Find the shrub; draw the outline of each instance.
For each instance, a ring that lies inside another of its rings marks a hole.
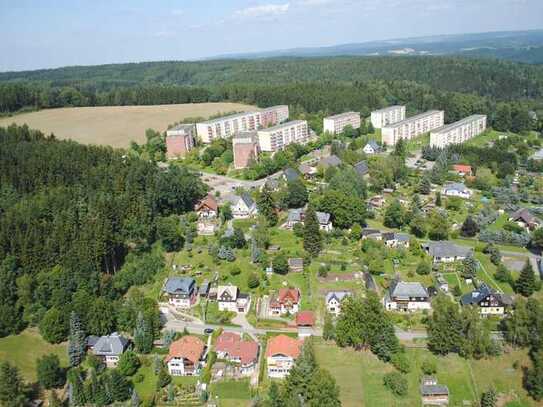
[[[239,275],[241,273],[241,269],[237,266],[233,266],[230,270],[230,274],[233,276]]]
[[[121,374],[125,376],[131,376],[135,374],[141,364],[139,359],[135,352],[129,350],[123,353],[119,359],[118,369]]]
[[[401,372],[404,373],[408,373],[411,369],[411,365],[409,359],[408,359],[406,354],[401,352],[397,352],[399,353],[394,354],[391,359],[392,364]]]
[[[385,373],[383,380],[385,387],[389,388],[392,393],[398,396],[406,396],[408,389],[408,384],[407,380],[404,375],[398,372],[391,372],[386,374]]]
[[[431,270],[431,266],[428,262],[424,261],[422,261],[417,265],[416,272],[417,274],[422,275],[426,275],[430,274]]]
[[[247,284],[250,289],[254,289],[258,287],[260,285],[260,281],[258,276],[257,274],[253,272],[254,273],[250,273],[247,280]]]
[[[435,360],[431,359],[426,359],[422,362],[421,367],[421,369],[424,374],[429,375],[435,374],[437,372],[437,368]]]

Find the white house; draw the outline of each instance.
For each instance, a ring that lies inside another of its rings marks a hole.
[[[229,285],[222,286],[218,286],[217,291],[217,298],[219,311],[227,311],[239,313],[246,313],[249,309],[250,301],[250,297],[248,294],[244,294],[240,293],[237,286]]]
[[[282,379],[286,377],[289,373],[300,353],[303,341],[284,335],[278,335],[268,340],[266,352],[267,369],[268,377]]]
[[[236,219],[240,219],[249,218],[256,215],[258,211],[255,201],[252,198],[248,193],[243,193],[240,195],[235,195],[230,198],[232,215]]]
[[[107,367],[116,368],[119,360],[119,359],[122,354],[127,349],[129,340],[115,332],[110,335],[98,337],[94,336],[89,336],[87,339],[87,344],[94,355],[101,359],[103,363],[105,363]]]
[[[445,196],[452,197],[459,197],[465,199],[469,199],[472,195],[472,191],[467,188],[463,183],[447,183],[443,188],[441,193]]]
[[[371,140],[364,146],[363,150],[364,152],[365,153],[369,155],[376,154],[381,152],[381,148],[377,143],[375,140]]]
[[[384,299],[384,305],[386,310],[395,311],[412,312],[422,310],[427,310],[431,309],[431,304],[428,292],[424,286],[418,282],[403,282],[396,279],[391,285]]]
[[[205,361],[207,354],[206,346],[200,338],[190,335],[186,335],[175,341],[170,346],[169,353],[165,360],[168,367],[169,374],[173,376],[196,376],[200,374],[201,368],[205,366]]]
[[[335,316],[339,315],[341,311],[341,304],[346,297],[347,297],[353,294],[348,291],[331,291],[326,294],[326,301],[325,299],[327,311],[331,314]]]
[[[167,280],[163,288],[163,292],[168,296],[168,302],[175,307],[183,309],[187,309],[196,303],[197,297],[197,292],[196,281],[190,277],[172,277]]]
[[[319,224],[319,229],[328,232],[332,231],[333,227],[330,214],[325,212],[318,212],[317,210],[316,214]]]
[[[448,241],[439,241],[435,242],[431,242],[425,243],[421,245],[424,250],[432,257],[434,263],[449,263],[457,261],[463,261],[464,259],[472,254],[472,249],[468,247],[460,246]]]
[[[475,290],[462,296],[460,301],[463,306],[477,306],[482,316],[487,316],[494,315],[503,316],[507,310],[512,306],[512,298],[505,294],[499,293],[492,289],[484,283]]]

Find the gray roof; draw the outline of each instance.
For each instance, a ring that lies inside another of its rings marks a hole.
[[[369,140],[366,145],[366,146],[369,145],[373,150],[377,152],[381,150],[381,148],[377,143],[375,140]]]
[[[341,159],[335,155],[331,155],[328,157],[323,158],[319,161],[319,165],[321,165],[325,167],[333,167],[341,165],[342,163]]]
[[[318,212],[317,210],[316,214],[319,224],[328,224],[330,220],[330,214],[325,212]]]
[[[382,235],[383,240],[387,241],[391,240],[395,240],[403,242],[406,242],[410,240],[410,236],[409,235],[404,233],[388,232],[383,232]]]
[[[460,301],[462,305],[478,305],[482,301],[490,294],[492,294],[498,298],[505,305],[512,305],[512,298],[509,296],[504,294],[498,293],[493,289],[490,288],[486,283],[482,283],[477,289],[469,293],[465,294],[461,297]]]
[[[515,221],[520,219],[521,220],[526,223],[531,223],[537,221],[537,219],[529,210],[525,208],[521,208],[512,214],[511,217]]]
[[[199,289],[199,293],[202,294],[206,294],[209,292],[210,284],[208,280],[204,280],[202,284],[200,285]]]
[[[341,302],[346,297],[351,295],[351,292],[347,291],[331,291],[326,294],[326,303],[328,303],[334,298],[339,302]]]
[[[358,112],[348,111],[350,112],[345,112],[337,114],[330,116],[324,118],[327,119],[336,119],[340,118],[347,117],[354,115],[360,116],[360,113]]]
[[[460,192],[464,192],[468,190],[468,188],[462,183],[455,182],[446,184],[445,183],[444,190],[455,190]]]
[[[422,245],[428,252],[430,256],[435,257],[441,258],[446,257],[466,257],[472,254],[472,248],[457,245],[451,242],[445,241],[438,241],[434,242],[429,242]]]
[[[381,234],[380,230],[371,228],[364,228],[361,233],[362,237],[379,234],[379,235]]]
[[[396,279],[391,285],[389,289],[390,297],[402,297],[400,298],[409,297],[424,297],[428,298],[429,296],[427,291],[421,283],[417,282],[403,282]]]
[[[267,178],[265,182],[265,184],[268,188],[273,189],[274,189],[278,188],[279,184],[279,182],[277,179],[273,178]]]
[[[303,265],[304,263],[302,258],[289,258],[288,261],[289,266],[299,267],[303,267]]]
[[[298,170],[303,174],[311,174],[315,172],[315,169],[312,167],[303,163],[298,166]]]
[[[537,151],[532,155],[531,154],[530,159],[537,160],[543,160],[543,148],[541,148],[541,149]]]
[[[293,121],[289,121],[279,124],[263,129],[259,130],[259,132],[271,132],[296,125],[304,124],[308,123],[304,120],[291,120]]]
[[[170,277],[167,281],[164,287],[164,291],[169,294],[185,294],[189,295],[194,288],[196,283],[194,279],[190,277]]]
[[[448,124],[434,130],[432,130],[432,133],[442,133],[450,131],[469,123],[483,118],[486,118],[486,115],[475,114],[464,118],[460,120],[453,123]]]
[[[287,181],[293,181],[299,178],[299,174],[293,168],[289,167],[283,171],[283,174]]]
[[[405,106],[399,105],[393,105],[391,106],[386,107],[376,110],[375,110],[370,113],[378,113],[385,112],[397,109],[404,107]]]
[[[288,216],[287,221],[292,222],[300,222],[302,221],[302,217],[304,210],[303,208],[297,208],[295,209],[290,209],[288,213]]]
[[[251,208],[255,203],[250,194],[246,192],[245,192],[241,194],[240,199],[244,201],[244,202],[248,208]]]
[[[388,124],[385,128],[394,128],[401,127],[401,126],[412,122],[432,115],[443,111],[435,110],[431,110],[423,113],[412,116],[398,122]]]
[[[185,124],[179,124],[167,130],[168,131],[175,131],[184,130],[185,132],[189,131],[189,132],[193,130],[195,125],[193,124],[189,124],[183,123]]]
[[[369,171],[369,168],[366,162],[367,161],[361,161],[357,163],[354,166],[355,171],[361,176],[362,176],[366,175]]]
[[[449,391],[447,386],[443,385],[421,385],[421,395],[423,396],[444,395],[449,395]]]
[[[99,356],[115,355],[119,355],[123,353],[126,348],[128,344],[128,339],[125,338],[117,333],[113,333],[108,336],[103,336],[99,338],[92,348],[93,349],[93,353]]]
[[[363,274],[366,287],[368,289],[375,291],[377,291],[377,286],[373,277],[370,272],[364,272],[364,274]]]

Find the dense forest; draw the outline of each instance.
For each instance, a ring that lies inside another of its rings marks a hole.
[[[163,258],[154,254],[152,244],[161,238],[160,234],[171,215],[180,214],[192,210],[194,203],[206,193],[206,186],[188,170],[177,167],[161,171],[154,164],[122,155],[122,151],[103,147],[85,146],[72,142],[60,141],[24,127],[11,126],[0,130],[0,251],[0,336],[16,332],[26,324],[46,320],[47,315],[55,311],[49,319],[62,318],[59,324],[66,328],[67,320],[77,298],[91,304],[99,303],[107,310],[131,285],[145,283],[150,270],[159,270]],[[88,331],[98,333],[104,331],[96,320],[96,326]],[[83,306],[78,314],[83,318],[88,310]],[[130,252],[139,252],[138,258],[130,257]]]
[[[508,62],[447,57],[337,57],[333,58],[300,58],[257,60],[231,60],[196,62],[160,62],[64,68],[26,72],[0,73],[0,112],[8,113],[22,110],[69,106],[134,105],[227,101],[240,101],[261,106],[283,103],[299,107],[308,112],[320,111],[334,113],[349,109],[356,110],[367,116],[372,109],[395,103],[407,104],[410,113],[432,108],[444,109],[447,113],[446,121],[452,121],[474,112],[488,113],[492,125],[501,107],[512,112],[533,110],[539,113],[543,108],[543,67]]]

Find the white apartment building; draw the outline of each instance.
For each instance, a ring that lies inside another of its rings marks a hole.
[[[408,140],[443,126],[444,122],[444,111],[432,110],[421,114],[416,115],[396,123],[386,126],[382,128],[382,143],[388,145],[395,145],[399,139],[404,139]]]
[[[270,152],[274,152],[282,150],[286,146],[292,143],[305,144],[310,140],[310,136],[307,121],[303,120],[294,120],[267,128],[258,131],[258,140],[261,151]]]
[[[480,134],[485,131],[487,119],[486,115],[480,115],[476,114],[467,117],[451,124],[446,125],[431,132],[430,137],[430,146],[443,148],[444,147],[451,144],[460,144]]]
[[[250,111],[231,115],[198,123],[196,125],[197,134],[203,143],[211,143],[214,139],[230,137],[239,132],[258,130],[261,126],[261,112],[257,111]]]
[[[360,114],[357,112],[347,112],[327,117],[323,119],[323,128],[324,132],[328,132],[333,134],[337,134],[342,133],[346,126],[350,125],[354,129],[360,128],[361,122]]]
[[[406,111],[405,106],[401,105],[395,105],[391,106],[371,112],[371,120],[372,126],[376,129],[380,129],[387,126],[387,125],[396,123],[405,119]]]

